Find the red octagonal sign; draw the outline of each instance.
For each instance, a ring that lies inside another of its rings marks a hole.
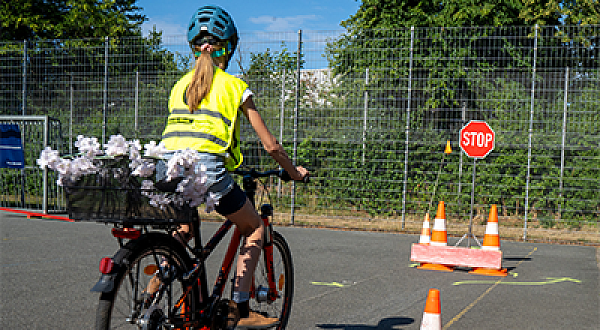
[[[485,121],[472,120],[464,126],[460,131],[460,147],[470,158],[485,158],[494,148],[495,133]]]

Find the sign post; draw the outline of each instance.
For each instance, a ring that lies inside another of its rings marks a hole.
[[[460,147],[467,156],[473,158],[473,164],[472,187],[471,196],[470,219],[468,234],[463,235],[456,245],[457,247],[466,236],[467,240],[467,247],[471,247],[470,238],[473,237],[477,244],[482,246],[472,232],[473,216],[474,198],[476,169],[476,163],[477,159],[484,159],[494,148],[495,133],[485,121],[472,120],[460,129],[459,142]]]

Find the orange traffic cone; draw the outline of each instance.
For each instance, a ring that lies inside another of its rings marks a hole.
[[[430,218],[429,214],[425,214],[425,219],[423,223],[423,227],[420,235],[419,244],[424,245],[430,245],[430,227],[429,222]]]
[[[449,154],[452,153],[452,149],[450,143],[450,142],[448,139],[444,152],[445,154]]]
[[[442,330],[441,314],[440,291],[436,289],[430,289],[428,295],[426,302],[422,320],[420,330]]]
[[[498,222],[497,207],[494,203],[491,207],[484,237],[483,244],[481,250],[500,251],[500,243],[498,227]],[[484,275],[495,276],[507,276],[507,270],[505,269],[476,268],[469,273]]]
[[[494,203],[491,207],[484,237],[482,249],[486,250],[490,250],[499,251],[500,249],[500,244],[498,226],[498,222],[497,207]]]
[[[445,212],[445,206],[443,201],[439,201],[438,207],[436,216],[434,220],[434,224],[430,242],[429,245],[432,246],[447,246],[447,238]],[[453,272],[453,267],[448,266],[440,264],[435,264],[425,263],[418,267],[418,269],[435,270]]]
[[[446,218],[444,201],[440,201],[438,207],[436,216],[434,220],[434,224],[431,238],[430,245],[435,246],[447,246]]]

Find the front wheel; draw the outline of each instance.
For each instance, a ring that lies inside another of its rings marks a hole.
[[[182,245],[170,236],[163,234],[148,234],[135,241],[131,241],[117,252],[113,259],[120,268],[116,277],[113,291],[101,294],[96,317],[96,330],[121,329],[143,329],[154,330],[170,328],[189,320],[198,300],[196,296],[197,288],[189,290],[187,295],[183,295],[187,285],[181,277],[192,269],[193,263]],[[151,281],[156,281],[159,277],[162,289],[152,294],[145,292],[149,287]]]
[[[287,243],[281,234],[277,232],[273,232],[272,246],[273,266],[272,278],[274,281],[274,288],[270,291],[269,277],[270,273],[268,268],[267,255],[268,246],[263,247],[263,253],[255,270],[254,279],[254,283],[251,294],[250,307],[253,311],[260,313],[266,316],[279,319],[279,324],[276,329],[279,330],[285,329],[290,315],[294,288],[294,276],[291,252]]]

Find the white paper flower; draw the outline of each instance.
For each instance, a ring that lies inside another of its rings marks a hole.
[[[97,171],[97,167],[93,163],[91,159],[86,157],[77,157],[70,161],[69,168],[69,173],[74,180],[78,179],[80,176],[94,173]]]
[[[128,149],[128,144],[124,137],[120,135],[112,135],[109,140],[108,143],[104,144],[105,151],[106,155],[111,156],[117,156],[128,155],[129,147]]]
[[[206,203],[206,207],[205,211],[208,213],[212,212],[219,203],[219,200],[213,192],[210,192],[206,200],[205,205]]]
[[[144,180],[142,181],[142,185],[141,187],[142,191],[153,190],[154,188],[154,182],[150,180]]]
[[[36,161],[39,167],[43,168],[47,167],[51,169],[53,169],[56,163],[60,161],[60,156],[58,151],[54,150],[53,151],[50,147],[46,147],[42,152],[40,155],[40,158]]]
[[[145,153],[143,154],[147,157],[149,157],[162,158],[168,151],[162,142],[157,145],[156,141],[152,141],[147,144],[144,145]]]
[[[141,159],[141,145],[138,139],[133,141],[129,141],[128,143],[129,151],[129,157],[132,161]]]
[[[80,153],[87,155],[88,157],[92,157],[101,154],[100,148],[100,144],[98,142],[97,138],[87,138],[82,135],[78,135],[75,143],[75,147],[77,147]]]
[[[155,171],[155,164],[152,162],[147,160],[143,160],[139,162],[139,163],[132,173],[132,175],[138,176],[141,177],[149,177],[153,175]]]
[[[70,175],[71,168],[70,164],[72,164],[70,160],[60,158],[55,164],[54,163],[53,169],[57,171],[60,174],[64,176]]]
[[[110,137],[108,143],[104,144],[104,152],[100,147],[97,138],[89,138],[79,135],[75,144],[81,155],[71,159],[60,157],[59,152],[48,147],[42,151],[37,162],[38,166],[55,170],[59,174],[57,182],[60,186],[69,185],[79,180],[81,176],[98,173],[103,169],[96,164],[94,156],[103,155],[113,157],[127,157],[129,161],[128,167],[133,171],[129,172],[126,168],[114,168],[110,171],[118,181],[125,178],[128,174],[145,178],[153,175],[155,171],[155,164],[153,160],[141,158],[141,145],[139,140],[127,141],[122,135],[114,135]],[[151,205],[163,209],[168,205],[182,205],[187,202],[193,208],[205,203],[207,212],[211,212],[218,203],[217,195],[208,192],[206,168],[203,164],[199,164],[200,156],[197,151],[189,149],[177,151],[167,163],[167,181],[180,177],[186,178],[179,183],[175,193],[158,192],[151,180],[142,180],[141,194],[147,197]],[[145,157],[160,158],[168,152],[163,143],[152,141],[144,146],[145,152]],[[103,164],[101,160],[99,164]]]

